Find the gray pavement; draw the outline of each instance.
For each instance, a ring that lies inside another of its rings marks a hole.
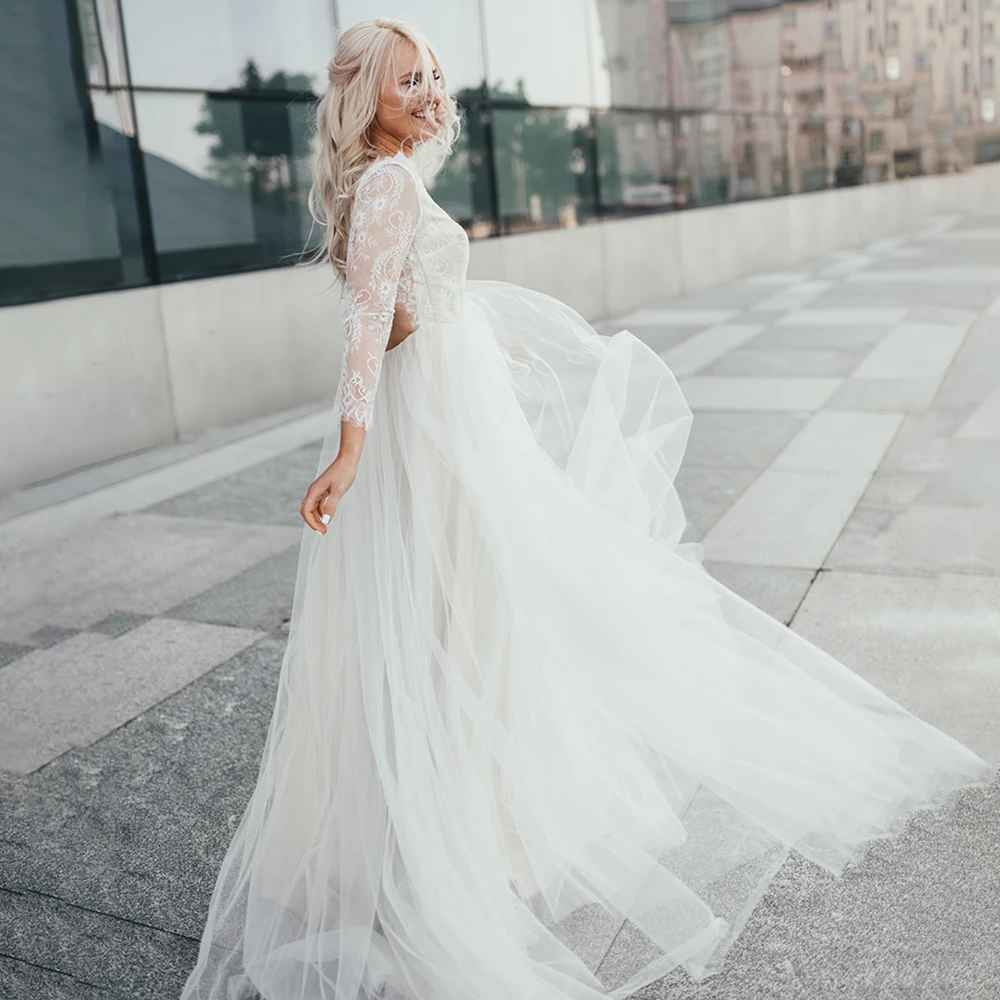
[[[175,998],[192,963],[217,867],[255,778],[285,640],[279,626],[290,608],[299,538],[298,499],[315,472],[325,412],[309,407],[53,480],[0,501],[0,705],[0,999]],[[697,414],[678,484],[690,521],[684,540],[701,540],[712,575],[849,664],[907,706],[994,761],[1000,760],[1000,726],[995,722],[1000,684],[1000,217],[940,216],[897,238],[650,307],[598,324],[609,333],[626,326],[664,355]],[[1000,845],[996,839],[1000,789],[967,793],[948,814],[918,813],[898,840],[876,843],[861,866],[838,880],[795,855],[783,867],[718,976],[698,986],[680,972],[642,991],[641,1000],[779,998],[921,1000],[1000,997]]]

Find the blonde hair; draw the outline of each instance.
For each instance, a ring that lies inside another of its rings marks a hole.
[[[340,35],[334,56],[327,66],[329,88],[316,107],[316,145],[312,158],[312,183],[307,202],[312,217],[325,228],[324,240],[310,261],[328,259],[339,275],[344,276],[351,210],[358,180],[368,165],[380,155],[371,143],[369,132],[374,121],[381,87],[394,66],[401,40],[408,40],[416,48],[420,82],[412,89],[414,104],[430,105],[436,67],[441,75],[437,130],[419,138],[422,155],[425,147],[430,155],[425,163],[438,170],[451,151],[460,127],[455,101],[446,93],[444,77],[429,41],[413,25],[397,19],[380,18],[355,24]]]

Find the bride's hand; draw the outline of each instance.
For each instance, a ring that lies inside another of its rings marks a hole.
[[[323,517],[328,521],[333,515],[340,499],[352,484],[356,476],[357,462],[352,458],[341,455],[311,484],[301,505],[300,513],[308,526],[324,535],[327,530]]]

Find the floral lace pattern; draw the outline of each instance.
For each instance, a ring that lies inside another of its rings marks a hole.
[[[367,171],[359,181],[353,204],[346,262],[345,291],[344,348],[340,389],[341,419],[365,428],[369,426],[385,348],[391,331],[398,293],[413,288],[407,259],[420,218],[420,207],[415,179],[407,168],[397,163],[383,161]],[[412,301],[412,292],[404,297]]]
[[[356,189],[347,254],[345,332],[345,345],[339,395],[342,406],[341,419],[368,428],[371,422],[382,363],[396,309],[403,311],[417,328],[410,336],[419,336],[419,329],[429,323],[454,323],[461,315],[470,244],[465,230],[431,197],[412,158],[401,153],[374,161],[362,175]]]

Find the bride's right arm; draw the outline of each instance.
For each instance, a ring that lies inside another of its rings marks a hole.
[[[340,448],[335,462],[310,486],[300,512],[308,525],[323,534],[327,530],[320,516],[334,513],[335,505],[353,482],[373,408],[384,352],[392,327],[399,280],[419,219],[419,205],[415,181],[405,166],[389,162],[378,167],[362,178],[355,193],[346,259],[345,290],[344,343],[338,396],[341,406]]]

